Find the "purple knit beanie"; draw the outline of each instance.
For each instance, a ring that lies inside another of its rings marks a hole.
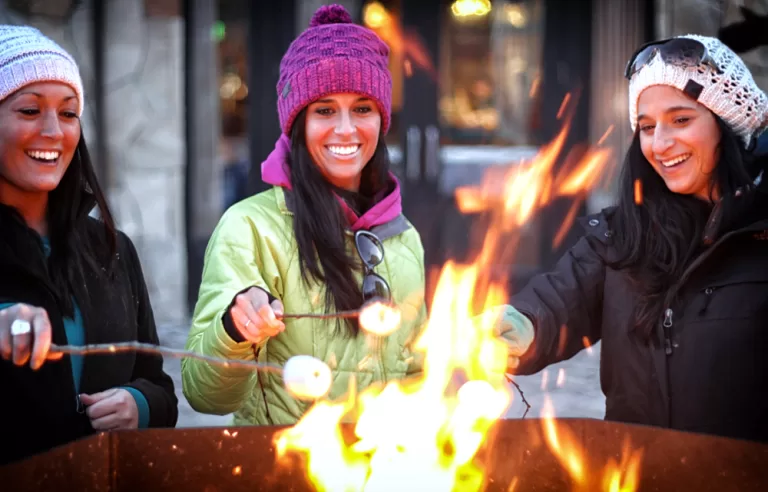
[[[340,5],[321,6],[312,17],[309,27],[293,41],[280,63],[280,75],[277,87],[279,119],[283,133],[289,135],[297,114],[310,103],[324,96],[335,93],[357,93],[368,97],[377,103],[381,114],[383,134],[388,131],[391,117],[392,80],[388,67],[389,48],[373,31],[353,23],[350,14]]]

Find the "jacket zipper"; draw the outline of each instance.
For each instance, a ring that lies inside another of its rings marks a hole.
[[[667,306],[671,305],[675,296],[680,289],[687,281],[695,269],[711,256],[714,251],[727,240],[734,236],[752,231],[755,227],[753,226],[729,232],[722,236],[701,255],[695,259],[683,273],[680,278],[680,281],[673,286],[666,295],[665,302]],[[671,309],[668,308],[665,312],[665,323],[666,321],[666,312],[668,310],[671,314]],[[672,321],[670,317],[670,329]]]
[[[663,323],[662,324],[664,333],[665,341],[665,352],[667,356],[671,355],[673,352],[672,336],[673,318],[673,311],[671,308],[667,308],[665,311]]]
[[[46,279],[36,276],[35,276],[46,293],[51,306],[54,306],[58,311],[58,303],[57,305],[55,294]],[[75,391],[75,409],[76,413],[81,415],[86,413],[86,408],[81,399],[79,391]],[[64,316],[62,312],[58,312],[59,317],[63,320]],[[73,389],[76,390],[76,383],[73,379]]]

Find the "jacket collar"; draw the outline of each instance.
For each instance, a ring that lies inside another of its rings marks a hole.
[[[369,229],[372,232],[382,241],[401,234],[412,227],[410,223],[403,214],[399,215],[388,221],[374,226]],[[277,207],[281,213],[288,215],[293,215],[293,203],[295,196],[291,190],[285,189],[277,186],[273,188]],[[347,231],[347,235],[352,235],[357,229],[350,227]]]
[[[372,230],[386,225],[385,231],[396,230],[403,232],[404,225],[409,223],[402,216],[402,201],[400,184],[396,177],[390,172],[390,191],[382,197],[366,212],[359,216],[352,210],[342,198],[336,195],[338,201],[346,218],[351,231],[364,230]],[[295,209],[292,205],[295,195],[293,195],[288,164],[290,156],[290,139],[283,133],[275,144],[275,148],[261,165],[262,177],[263,181],[278,188],[276,192],[276,198],[278,207],[282,213],[290,214]],[[401,224],[397,227],[393,227],[390,223]]]

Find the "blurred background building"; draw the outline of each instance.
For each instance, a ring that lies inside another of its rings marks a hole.
[[[429,265],[437,266],[449,258],[466,258],[475,248],[468,231],[483,218],[458,214],[453,194],[455,187],[479,182],[488,167],[514,164],[553,139],[563,125],[557,114],[566,96],[576,107],[567,145],[603,143],[620,156],[630,140],[623,66],[635,47],[651,39],[692,32],[715,35],[722,26],[743,20],[742,5],[765,15],[768,1],[702,0],[351,0],[331,2],[299,0],[0,0],[0,22],[34,25],[66,47],[79,61],[86,88],[84,130],[120,227],[134,239],[140,253],[159,323],[183,323],[194,306],[206,242],[226,206],[264,188],[259,169],[279,134],[275,88],[281,56],[294,36],[306,27],[314,10],[323,3],[343,3],[357,20],[376,30],[392,49],[390,66],[394,75],[393,126],[387,141],[396,171],[404,183],[404,211],[422,233]],[[571,207],[569,201],[553,201],[528,226],[514,265],[499,265],[500,272],[513,270],[515,286],[536,270],[549,267],[578,234],[577,228],[554,249],[552,241]],[[598,210],[613,200],[615,174],[608,173],[602,187],[592,192],[580,211]],[[745,54],[763,87],[768,80],[768,61],[762,48]]]

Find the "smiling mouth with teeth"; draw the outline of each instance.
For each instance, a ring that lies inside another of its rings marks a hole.
[[[31,158],[38,161],[47,163],[51,163],[56,161],[60,157],[61,153],[57,151],[26,151],[26,154]]]
[[[686,161],[691,157],[691,153],[687,153],[680,156],[667,160],[659,160],[663,167],[668,168],[676,166]]]
[[[347,156],[355,153],[361,147],[358,143],[354,145],[332,145],[326,146],[331,153],[342,156]]]

